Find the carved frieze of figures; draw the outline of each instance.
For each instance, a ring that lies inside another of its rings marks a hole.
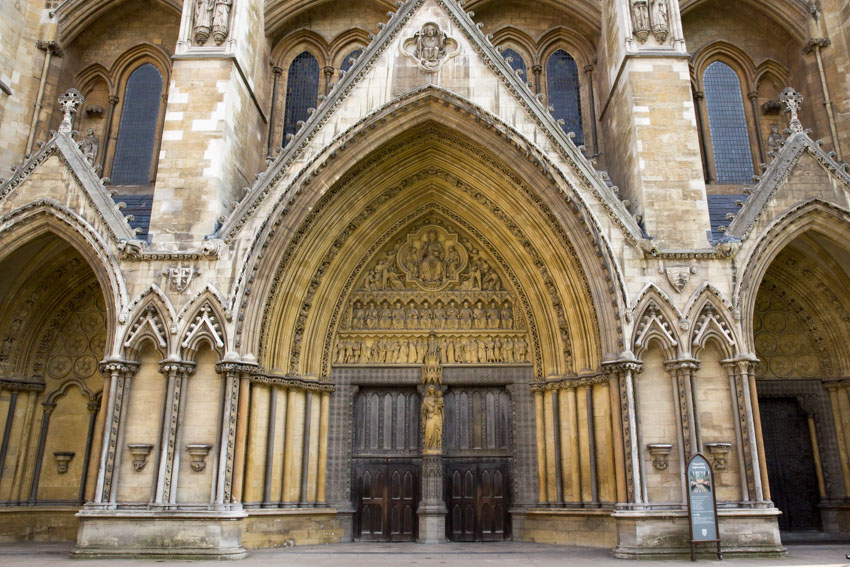
[[[642,43],[646,41],[649,35],[651,30],[649,14],[648,0],[633,0],[631,5],[633,28],[633,33],[636,39]]]
[[[528,362],[529,348],[526,338],[522,336],[479,335],[473,336],[458,335],[446,336],[436,336],[354,335],[345,334],[337,338],[334,364],[384,365],[389,364],[416,365],[428,363],[453,364],[523,364]]]
[[[195,0],[193,31],[195,45],[200,46],[205,45],[211,35],[216,45],[221,45],[229,36],[230,16],[233,0]]]
[[[666,40],[669,32],[669,20],[667,0],[650,0],[651,5],[650,16],[652,27],[652,32],[658,42],[663,44]]]

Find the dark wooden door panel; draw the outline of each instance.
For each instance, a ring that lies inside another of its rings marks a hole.
[[[506,488],[508,464],[506,459],[447,459],[445,478],[445,490],[448,511],[447,526],[447,537],[453,541],[502,541],[508,537],[508,509],[509,505]]]
[[[406,460],[382,459],[355,459],[354,467],[356,512],[355,517],[355,537],[360,540],[371,541],[414,541],[417,534],[417,521],[416,510],[420,499],[419,478],[419,463]]]
[[[819,494],[807,417],[794,397],[782,398],[765,398],[759,399],[771,497],[775,504],[783,513],[777,518],[781,531],[809,531],[821,529],[821,516],[818,508]]]

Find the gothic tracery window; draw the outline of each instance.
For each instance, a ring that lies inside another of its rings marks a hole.
[[[151,168],[159,117],[163,82],[162,74],[153,64],[145,63],[137,68],[130,76],[127,82],[123,99],[123,105],[111,174],[112,182],[116,185],[148,185],[151,180]]]
[[[298,129],[298,122],[307,120],[309,116],[308,109],[317,107],[319,87],[319,77],[320,73],[318,61],[315,56],[305,51],[297,56],[290,65],[287,76],[287,86],[284,121],[284,140],[287,134],[295,134]]]
[[[716,179],[718,183],[750,183],[753,173],[753,162],[740,80],[736,72],[728,65],[720,61],[716,61],[708,65],[703,75],[703,83],[715,169]]]
[[[521,75],[524,80],[528,80],[526,63],[522,56],[516,51],[510,48],[504,48],[501,53],[503,57],[507,60],[514,71],[522,71]]]
[[[576,62],[570,54],[560,48],[549,57],[546,68],[549,104],[554,107],[554,118],[564,120],[563,128],[565,132],[574,132],[576,136],[574,140],[577,145],[583,144],[583,129],[581,111],[580,89],[578,69]]]

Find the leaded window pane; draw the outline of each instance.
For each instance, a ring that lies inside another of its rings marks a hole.
[[[522,71],[523,80],[528,80],[527,73],[527,67],[525,61],[519,53],[512,49],[507,48],[502,50],[502,56],[506,59],[510,58],[509,64],[515,72],[519,70]]]
[[[704,73],[703,82],[717,179],[718,183],[749,183],[754,172],[741,86],[738,76],[732,68],[722,62],[717,61],[710,64]]]
[[[287,78],[287,84],[286,103],[284,121],[284,137],[289,134],[295,134],[298,129],[297,121],[305,121],[309,118],[308,109],[317,107],[319,84],[319,65],[317,60],[311,53],[304,51],[294,59],[289,68]]]
[[[353,60],[359,57],[363,52],[362,47],[354,50],[344,57],[340,65],[340,73],[342,76],[342,72],[347,72],[352,67],[354,62]]]
[[[150,183],[151,168],[159,114],[163,82],[162,75],[153,64],[144,64],[135,70],[128,79],[124,95],[123,104],[111,175],[112,182],[116,185],[146,185]]]
[[[564,120],[563,131],[568,132],[573,131],[576,136],[574,141],[578,146],[584,143],[581,111],[580,88],[577,64],[571,55],[563,50],[558,50],[549,57],[547,64],[548,103],[554,107],[554,118]]]

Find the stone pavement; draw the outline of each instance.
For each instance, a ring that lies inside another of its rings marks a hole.
[[[447,544],[437,545],[368,543],[340,544],[250,551],[246,559],[233,563],[234,567],[273,566],[362,567],[393,567],[413,565],[427,565],[453,567],[467,567],[493,565],[503,567],[638,567],[650,562],[635,562],[613,559],[609,550],[537,544],[505,542],[481,544]],[[158,565],[177,563],[190,563],[194,566],[222,566],[221,561],[203,561],[105,560],[90,562],[75,561],[67,557],[73,544],[65,543],[61,544],[32,542],[0,544],[0,567],[24,566],[29,567],[53,567],[70,566],[81,567],[91,562],[92,567]],[[845,559],[845,553],[850,553],[850,543],[844,544],[829,544],[789,545],[787,558],[761,559],[725,559],[722,567],[800,567],[812,565],[842,567],[850,567],[850,561]],[[689,561],[661,561],[665,567],[687,566],[694,565]],[[704,565],[710,560],[702,560],[697,563]]]

